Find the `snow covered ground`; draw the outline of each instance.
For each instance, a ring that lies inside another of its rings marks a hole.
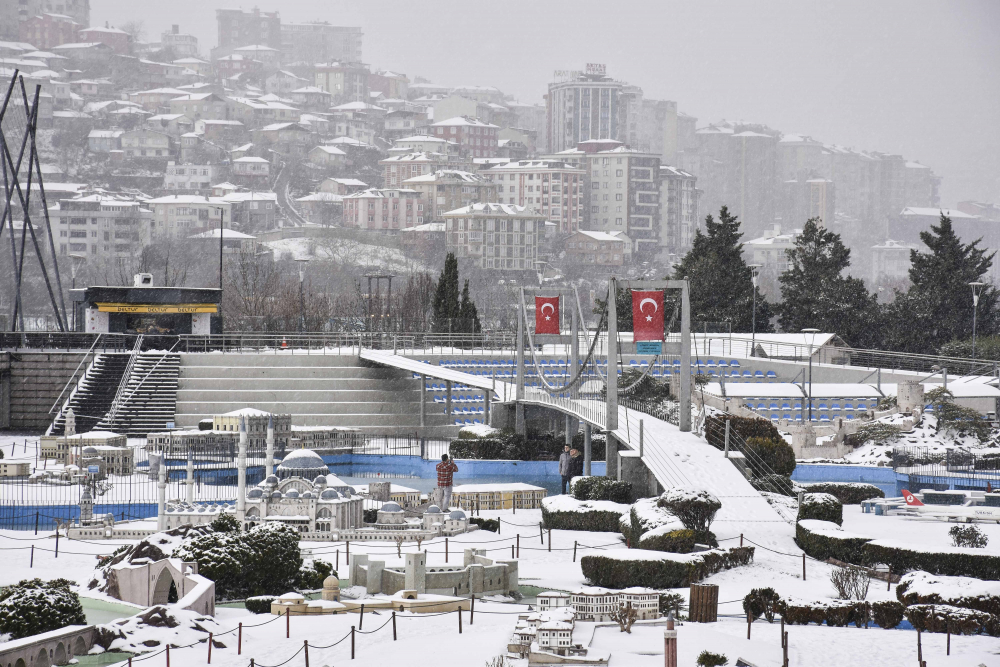
[[[367,244],[348,239],[334,238],[289,238],[264,243],[273,250],[278,258],[289,256],[293,259],[308,259],[331,260],[340,264],[347,264],[355,266],[370,266],[401,271],[419,271],[430,270],[424,264],[410,259],[399,249]]]

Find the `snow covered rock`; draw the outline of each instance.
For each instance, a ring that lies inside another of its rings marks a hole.
[[[95,642],[106,650],[141,653],[160,650],[169,644],[172,648],[192,645],[206,641],[210,632],[218,634],[222,629],[213,617],[167,605],[157,605],[137,615],[110,623],[96,626]],[[213,643],[213,647],[224,648],[225,643],[217,639]]]

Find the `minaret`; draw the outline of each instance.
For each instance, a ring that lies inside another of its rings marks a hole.
[[[246,473],[247,435],[245,417],[240,417],[240,432],[238,462],[238,487],[236,503],[236,513],[238,521],[242,524],[245,518],[246,504]]]
[[[195,484],[194,477],[194,463],[193,450],[189,446],[187,456],[187,463],[186,476],[187,490],[186,497],[188,505],[193,505]]]
[[[274,466],[274,447],[275,441],[274,432],[273,415],[269,414],[266,439],[265,477],[266,478],[274,474],[273,470]]]
[[[167,473],[165,452],[160,454],[157,489],[158,487],[158,530],[162,531],[167,529],[166,510],[166,473]]]
[[[665,660],[664,667],[677,667],[677,632],[674,628],[674,620],[672,612],[668,612],[666,627],[664,631],[664,643],[665,649],[664,654]]]

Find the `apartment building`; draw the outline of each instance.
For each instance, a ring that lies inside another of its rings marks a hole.
[[[387,232],[395,232],[424,223],[425,203],[418,192],[412,189],[396,188],[377,189],[373,188],[343,196],[343,225],[346,227]]]
[[[582,225],[585,205],[584,196],[586,181],[586,171],[565,162],[548,160],[518,160],[495,166],[483,172],[484,176],[497,185],[496,202],[514,204],[534,209],[544,215],[548,221],[555,223],[559,232],[570,233],[577,231]]]
[[[606,151],[600,151],[589,154],[589,197],[590,215],[589,226],[591,231],[624,232],[633,242],[633,250],[639,256],[652,257],[659,253],[664,241],[660,226],[660,156],[631,150],[623,146]]]
[[[220,226],[220,218],[225,227],[232,227],[231,205],[221,198],[196,195],[173,194],[166,196],[145,200],[144,204],[152,211],[152,222],[153,236],[160,238],[184,239],[196,234],[216,229]]]
[[[54,206],[50,206],[49,211],[56,247],[61,255],[74,254],[82,256],[88,261],[130,256],[150,242],[152,213],[143,203],[123,196],[94,194],[70,199],[62,199]]]
[[[440,121],[431,125],[432,134],[440,138],[445,138],[458,144],[462,154],[474,158],[489,158],[496,157],[497,153],[498,135],[499,127],[482,121],[476,118],[461,116]]]
[[[315,21],[300,23],[284,23],[280,24],[281,49],[289,62],[301,62],[314,63],[339,61],[346,62],[361,62],[363,34],[361,27],[336,26],[326,22]]]
[[[261,44],[276,49],[282,49],[282,27],[278,12],[262,12],[256,7],[251,10],[233,9],[216,9],[218,33],[217,46],[212,52],[213,59],[230,53],[236,48],[248,45]]]
[[[661,165],[660,170],[660,223],[661,253],[664,249],[669,254],[681,255],[690,250],[699,221],[699,203],[700,191],[696,188],[697,178],[690,173],[673,166]]]
[[[177,164],[173,162],[168,162],[166,169],[163,188],[171,192],[190,194],[208,194],[212,184],[217,181],[220,174],[220,169],[218,165],[211,165]]]
[[[452,166],[453,161],[446,154],[431,152],[415,152],[398,155],[393,155],[379,161],[383,171],[383,183],[388,187],[394,187],[398,186],[408,179],[426,174]]]
[[[620,267],[631,262],[632,242],[623,232],[604,232],[580,230],[570,236],[565,243],[566,263],[568,267]]]
[[[624,95],[627,84],[607,76],[605,66],[601,64],[588,64],[585,71],[556,71],[556,81],[549,84],[547,98],[548,152],[554,153],[575,147],[581,142],[593,139],[610,139],[626,142],[627,136],[629,106]]]
[[[538,246],[544,235],[545,216],[527,207],[512,204],[476,203],[443,214],[446,234],[446,248],[460,259],[471,259],[479,269],[519,271],[534,270],[538,256]]]
[[[497,202],[496,186],[482,175],[456,170],[438,170],[430,173],[413,177],[402,182],[402,187],[418,191],[426,205],[426,214],[424,218],[426,222],[440,222],[444,213],[477,202]]]
[[[341,104],[349,102],[360,102],[369,103],[369,92],[368,83],[370,71],[368,65],[355,61],[342,61],[317,64],[314,68],[314,85],[330,93],[335,104]]]

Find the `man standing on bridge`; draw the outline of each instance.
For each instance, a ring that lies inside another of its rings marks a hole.
[[[458,471],[457,465],[449,458],[448,454],[443,454],[441,463],[437,464],[436,469],[438,486],[442,491],[442,511],[447,512],[450,506],[452,496],[453,478],[454,473]]]
[[[566,495],[567,486],[570,481],[572,476],[571,467],[572,462],[571,459],[570,446],[566,444],[559,458],[558,470],[562,480],[561,493]]]

